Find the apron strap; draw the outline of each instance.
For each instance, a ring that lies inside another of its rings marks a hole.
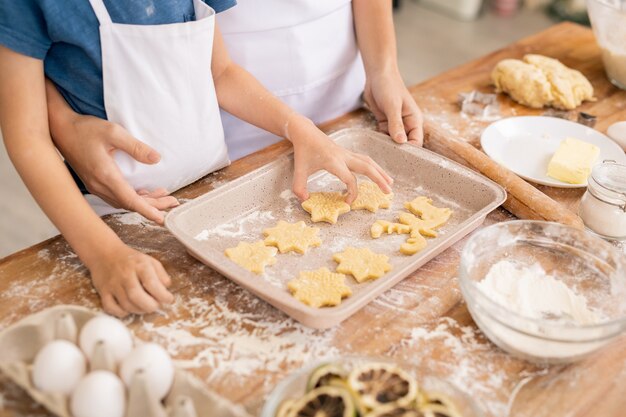
[[[112,24],[112,21],[104,4],[103,0],[89,0],[90,3],[97,17],[100,25]]]

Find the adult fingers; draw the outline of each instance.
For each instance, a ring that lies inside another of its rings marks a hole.
[[[127,153],[133,157],[137,161],[147,164],[154,164],[159,162],[161,158],[160,154],[152,148],[129,134],[123,127],[114,124],[111,129],[111,143],[114,147]]]
[[[142,196],[145,196],[153,198],[158,198],[168,196],[171,194],[164,188],[158,188],[156,189],[151,191],[144,189],[137,190],[137,193]]]
[[[140,280],[143,287],[158,303],[163,304],[170,304],[173,300],[173,295],[168,291],[163,283],[159,278],[155,269],[151,268],[149,269],[147,268],[140,276]]]
[[[155,198],[145,196],[141,197],[149,204],[153,207],[159,210],[165,210],[171,208],[176,207],[180,205],[179,201],[175,197],[169,196]]]
[[[156,207],[154,207],[134,190],[119,173],[119,175],[111,175],[107,181],[107,187],[109,190],[109,194],[112,194],[120,207],[127,210],[136,212],[150,220],[162,225],[164,221],[164,214]]]
[[[374,166],[376,170],[380,173],[389,185],[393,184],[394,181],[392,177],[388,175],[384,169],[375,161],[369,156],[367,155],[357,153],[356,152],[355,157],[364,161],[365,162]]]
[[[307,190],[308,173],[304,165],[305,164],[297,163],[296,162],[294,170],[293,184],[292,188],[294,193],[298,198],[301,201],[307,200],[309,198],[309,194]]]
[[[391,192],[391,188],[386,180],[374,166],[360,159],[355,158],[348,165],[351,170],[357,173],[367,176],[379,186],[383,192],[387,193]]]
[[[124,284],[124,289],[128,299],[128,301],[138,308],[140,313],[145,313],[152,312],[158,309],[159,303],[146,290],[142,285],[143,283],[143,279],[150,276],[150,268],[145,267],[137,273],[138,280],[126,281]]]
[[[119,318],[122,318],[130,314],[122,308],[111,294],[101,294],[101,300],[104,311],[109,314],[113,315]]]

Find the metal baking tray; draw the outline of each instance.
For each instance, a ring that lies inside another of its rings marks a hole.
[[[328,328],[346,319],[379,295],[396,284],[479,226],[487,214],[505,202],[506,193],[502,187],[474,171],[430,151],[407,144],[397,145],[386,135],[366,129],[353,128],[338,131],[331,136],[337,143],[351,150],[370,155],[394,178],[393,190],[395,195],[391,209],[381,209],[376,213],[360,210],[341,215],[335,225],[311,222],[309,214],[302,209],[298,200],[292,192],[293,155],[286,155],[171,211],[166,217],[165,225],[186,248],[190,254],[303,324],[315,328]],[[300,271],[327,267],[332,271],[337,267],[331,256],[348,246],[368,247],[375,252],[389,255],[393,269],[379,279],[359,284],[348,276],[345,282],[352,288],[353,294],[336,307],[312,308],[293,298],[286,285],[289,280],[297,277]],[[293,222],[302,220],[321,229],[320,234],[323,244],[317,248],[310,248],[305,255],[290,253],[277,255],[277,264],[265,268],[265,274],[256,275],[236,265],[224,255],[224,249],[236,246],[239,241],[253,242],[264,238],[262,230],[275,225],[279,220]],[[403,203],[421,195],[432,198],[435,205],[451,208],[454,212],[448,223],[439,229],[439,237],[428,240],[427,248],[412,256],[401,255],[398,248],[406,239],[406,235],[384,235],[378,239],[371,239],[369,232],[372,223],[378,219],[397,221],[397,213],[404,210]],[[309,178],[309,191],[342,191],[345,187],[338,179],[326,172],[318,172]]]

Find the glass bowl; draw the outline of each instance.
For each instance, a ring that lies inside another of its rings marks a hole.
[[[476,324],[491,341],[507,352],[527,360],[540,363],[567,363],[581,359],[600,349],[626,330],[626,256],[608,243],[584,231],[555,223],[536,221],[512,221],[497,224],[481,230],[471,237],[463,249],[459,270],[460,286],[469,310]],[[558,317],[533,317],[521,315],[507,306],[495,302],[476,284],[485,277],[492,266],[505,259],[529,267],[538,264],[546,272],[562,282],[577,294],[585,297],[589,308],[603,318],[598,322],[584,325]]]
[[[427,392],[444,394],[451,399],[463,417],[484,417],[484,413],[475,401],[468,395],[452,384],[441,379],[418,372],[414,366],[400,362],[395,362],[389,359],[348,356],[343,357],[320,360],[293,373],[276,385],[274,389],[268,397],[261,412],[260,417],[275,417],[280,406],[285,400],[300,398],[306,393],[306,385],[309,377],[313,370],[324,364],[336,363],[341,365],[349,371],[356,365],[367,363],[394,363],[402,369],[417,379],[419,389]]]

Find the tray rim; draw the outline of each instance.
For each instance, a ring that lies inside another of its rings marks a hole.
[[[235,264],[224,256],[209,260],[198,250],[185,242],[181,236],[186,236],[176,224],[176,218],[194,206],[201,204],[206,200],[218,198],[225,193],[230,192],[248,181],[283,164],[292,158],[293,150],[264,165],[218,187],[193,200],[170,211],[165,217],[165,226],[186,249],[191,256],[252,293],[306,326],[321,329],[333,327],[349,317],[382,293],[406,278],[413,272],[476,229],[484,220],[489,213],[501,205],[507,199],[507,193],[503,187],[481,174],[457,162],[424,148],[413,147],[416,151],[426,153],[430,160],[437,159],[445,161],[494,191],[494,199],[457,226],[453,236],[440,240],[436,243],[429,245],[429,256],[407,263],[400,268],[394,270],[394,278],[385,280],[381,279],[368,283],[370,287],[367,294],[354,297],[356,301],[351,303],[343,302],[336,307],[314,308],[306,305],[292,297],[284,297],[284,290],[277,287],[261,277]],[[333,132],[330,136],[334,141],[345,135],[358,133],[369,135],[372,139],[386,142],[391,140],[390,136],[365,128],[347,128]],[[237,269],[237,275],[228,270]],[[279,307],[274,303],[280,303],[285,307]],[[409,144],[399,146],[414,146]],[[327,324],[320,325],[320,321]]]

